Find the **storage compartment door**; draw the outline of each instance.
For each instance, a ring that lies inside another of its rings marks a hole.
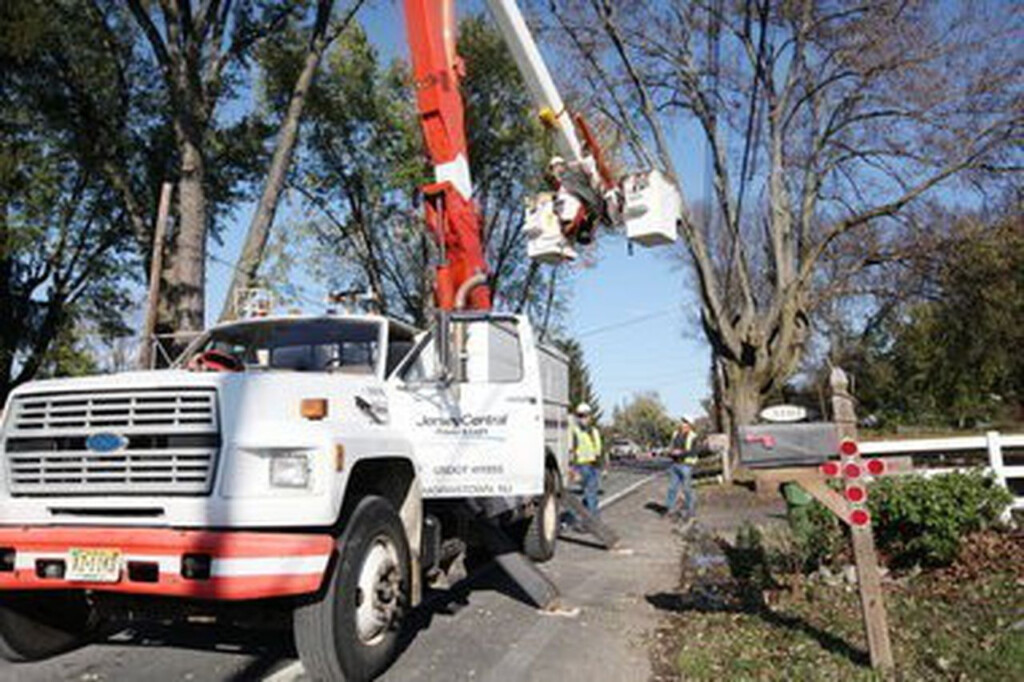
[[[515,318],[485,319],[452,321],[452,334],[459,357],[458,382],[423,381],[439,374],[432,340],[428,342],[398,380],[406,382],[396,390],[396,407],[400,409],[419,462],[424,498],[448,498],[538,495],[543,491],[544,459],[542,408],[539,397],[539,373],[530,340],[522,338]]]

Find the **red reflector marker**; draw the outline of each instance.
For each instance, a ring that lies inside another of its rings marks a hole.
[[[869,459],[865,464],[868,472],[874,476],[880,476],[885,472],[886,466],[885,462],[880,459]]]
[[[847,463],[843,468],[843,472],[845,477],[849,479],[856,479],[861,477],[862,473],[861,467],[855,463]]]
[[[844,456],[854,456],[858,454],[859,450],[857,443],[851,439],[845,439],[840,443],[839,452]]]
[[[840,467],[838,463],[830,461],[825,463],[820,466],[820,471],[825,475],[831,477],[837,477],[840,473]]]
[[[864,488],[859,486],[851,486],[845,489],[845,495],[847,500],[853,503],[858,503],[863,502],[866,498],[866,492]]]
[[[856,526],[866,526],[870,521],[870,515],[865,509],[857,509],[852,511],[850,518],[851,523]]]

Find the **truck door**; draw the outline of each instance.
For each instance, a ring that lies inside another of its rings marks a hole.
[[[424,340],[391,379],[394,384],[394,407],[400,423],[405,425],[419,462],[424,498],[448,498],[538,495],[543,491],[544,453],[542,409],[539,370],[529,324],[514,316],[467,314],[451,318],[449,340],[453,355],[449,368],[443,368],[438,357],[436,329]]]

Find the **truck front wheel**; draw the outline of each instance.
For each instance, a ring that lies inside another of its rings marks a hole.
[[[0,657],[11,662],[25,662],[45,659],[67,651],[84,643],[96,629],[98,622],[95,612],[80,592],[37,592],[28,594],[11,592],[0,594]]]
[[[410,550],[401,521],[391,504],[382,497],[370,496],[360,501],[353,512],[338,543],[338,557],[333,563],[324,594],[315,601],[296,610],[294,620],[296,646],[307,674],[314,680],[359,682],[375,678],[385,670],[397,655],[401,626],[409,601],[411,578]]]

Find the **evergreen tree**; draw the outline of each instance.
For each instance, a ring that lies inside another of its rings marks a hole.
[[[593,386],[588,365],[585,359],[583,349],[580,343],[574,339],[565,339],[554,343],[568,358],[570,410],[584,401],[591,406],[595,421],[600,422],[603,415],[600,405],[599,398]]]
[[[915,423],[965,427],[998,419],[1011,420],[1024,418],[1024,326],[1024,222],[1019,211],[986,225],[962,218],[942,250],[926,255],[936,262],[926,298],[911,301],[843,353],[839,360],[851,370],[857,382],[855,389],[865,414],[873,414],[889,425]]]

